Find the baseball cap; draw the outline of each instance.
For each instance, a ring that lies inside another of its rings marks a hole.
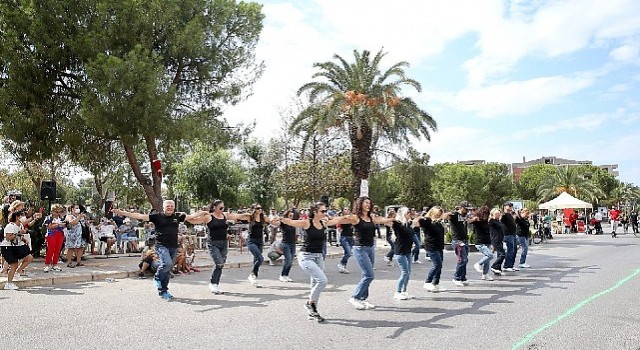
[[[473,208],[469,202],[467,201],[461,201],[457,207],[455,208],[460,208],[473,209]]]

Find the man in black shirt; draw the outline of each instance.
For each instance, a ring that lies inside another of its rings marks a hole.
[[[155,251],[160,260],[154,279],[154,284],[158,290],[160,297],[169,300],[174,297],[168,292],[168,285],[170,278],[170,272],[175,264],[176,255],[178,247],[178,227],[181,222],[190,221],[209,215],[209,211],[200,211],[194,214],[188,215],[184,213],[175,212],[175,203],[171,200],[165,200],[163,203],[163,212],[160,213],[156,212],[148,215],[140,213],[135,213],[117,209],[112,210],[113,214],[121,216],[128,217],[142,221],[152,221],[155,227],[156,237],[156,242]]]
[[[638,225],[638,212],[636,211],[632,211],[630,215],[630,220],[632,228],[632,230],[634,234],[638,233],[639,230]]]
[[[452,232],[452,247],[456,254],[457,260],[456,269],[454,275],[453,283],[458,286],[464,286],[469,285],[466,276],[466,269],[468,261],[469,248],[468,243],[467,223],[471,221],[467,216],[469,210],[473,209],[467,201],[463,201],[456,207],[456,211],[446,214],[445,218],[449,220]]]

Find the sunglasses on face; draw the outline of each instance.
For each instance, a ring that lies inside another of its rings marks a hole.
[[[255,209],[257,210],[261,210],[264,208],[260,207],[256,207]]]
[[[327,213],[328,210],[325,209],[323,210],[318,211],[321,213]]]
[[[224,211],[225,209],[224,205],[223,207],[218,207],[217,209],[221,211]]]

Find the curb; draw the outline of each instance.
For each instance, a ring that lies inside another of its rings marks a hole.
[[[89,273],[60,276],[54,276],[15,281],[14,282],[20,289],[25,288],[41,286],[49,286],[65,284],[104,281],[107,279],[123,279],[137,277],[139,272],[138,268],[133,270],[115,271],[93,271]],[[241,262],[237,263],[225,263],[225,269],[250,267],[254,266],[252,262]],[[197,265],[196,267],[202,270],[214,268],[215,264],[208,264],[204,265]],[[343,254],[332,253],[326,255],[326,258],[332,258],[341,257]],[[0,290],[4,288],[4,285],[8,282],[0,282]]]

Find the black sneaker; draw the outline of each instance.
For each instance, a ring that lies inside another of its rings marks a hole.
[[[308,319],[311,320],[315,320],[319,323],[323,322],[326,320],[317,312],[317,308],[315,304],[305,304],[305,308],[308,312]]]
[[[140,274],[139,272],[138,278],[141,279],[146,279],[146,278],[145,274],[141,272]]]

